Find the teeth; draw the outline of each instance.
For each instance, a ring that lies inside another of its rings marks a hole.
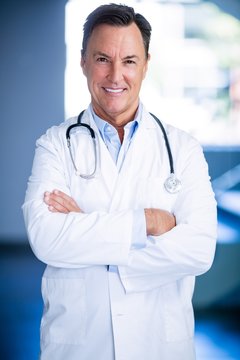
[[[108,92],[115,93],[119,93],[123,91],[123,89],[116,89],[106,88],[104,89]]]

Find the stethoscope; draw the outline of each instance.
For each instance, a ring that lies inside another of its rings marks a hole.
[[[66,131],[67,146],[68,146],[72,163],[75,170],[76,174],[82,178],[86,179],[90,179],[94,178],[97,170],[98,160],[97,155],[97,151],[96,136],[95,132],[90,125],[81,122],[81,119],[85,110],[83,110],[79,115],[76,123],[69,126]],[[95,160],[94,165],[93,171],[89,174],[81,174],[76,165],[73,155],[71,147],[70,134],[72,129],[77,127],[82,127],[86,128],[90,135],[91,136],[94,155]],[[174,170],[173,159],[171,150],[167,135],[164,127],[159,119],[154,115],[150,113],[152,117],[153,117],[160,127],[163,134],[168,155],[169,161],[170,173],[169,177],[165,180],[164,184],[165,190],[171,194],[175,194],[181,190],[181,182],[176,176]]]

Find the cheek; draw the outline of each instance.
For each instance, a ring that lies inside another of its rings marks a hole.
[[[106,77],[107,73],[105,69],[103,68],[96,67],[92,67],[88,73],[87,77],[90,82],[93,86],[96,85],[97,85],[103,81]]]
[[[125,78],[129,81],[128,82],[133,84],[133,85],[138,87],[142,85],[141,84],[144,78],[146,73],[145,69],[141,68],[142,69],[133,69],[129,70]]]
[[[133,77],[131,81],[132,86],[134,87],[135,91],[139,91],[141,87],[143,78],[142,78],[141,74],[137,74],[137,76]]]
[[[140,78],[139,73],[135,70],[129,70],[123,74],[123,77],[125,81],[130,87],[134,87],[138,86],[138,85],[140,82]]]

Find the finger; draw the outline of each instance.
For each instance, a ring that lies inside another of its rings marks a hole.
[[[58,211],[61,212],[65,213],[72,212],[82,212],[81,210],[75,201],[68,195],[64,193],[59,190],[55,189],[51,193],[47,191],[47,192],[44,193],[44,200],[47,205],[52,206]]]
[[[66,207],[54,198],[53,194],[49,192],[45,192],[44,195],[44,201],[48,207],[49,211],[54,212],[68,213],[69,211]]]
[[[53,213],[62,213],[67,214],[71,211],[69,211],[65,208],[60,205],[61,204],[56,203],[56,205],[52,206],[54,205],[48,206],[48,210]]]
[[[53,190],[53,198],[69,211],[74,211],[81,212],[81,210],[76,202],[72,197],[61,191],[56,189],[57,190]]]
[[[46,191],[44,194],[44,195],[43,199],[46,204],[49,205],[50,205],[50,192]]]
[[[66,194],[62,193],[61,194],[58,190],[54,190],[54,191],[46,196],[47,197],[46,201],[47,201],[49,205],[54,205],[58,203],[60,205],[67,209],[70,203],[71,203],[70,199]]]

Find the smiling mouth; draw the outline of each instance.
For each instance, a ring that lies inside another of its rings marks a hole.
[[[114,94],[120,94],[124,92],[125,90],[125,88],[116,88],[118,89],[104,87],[103,88],[107,93]]]

